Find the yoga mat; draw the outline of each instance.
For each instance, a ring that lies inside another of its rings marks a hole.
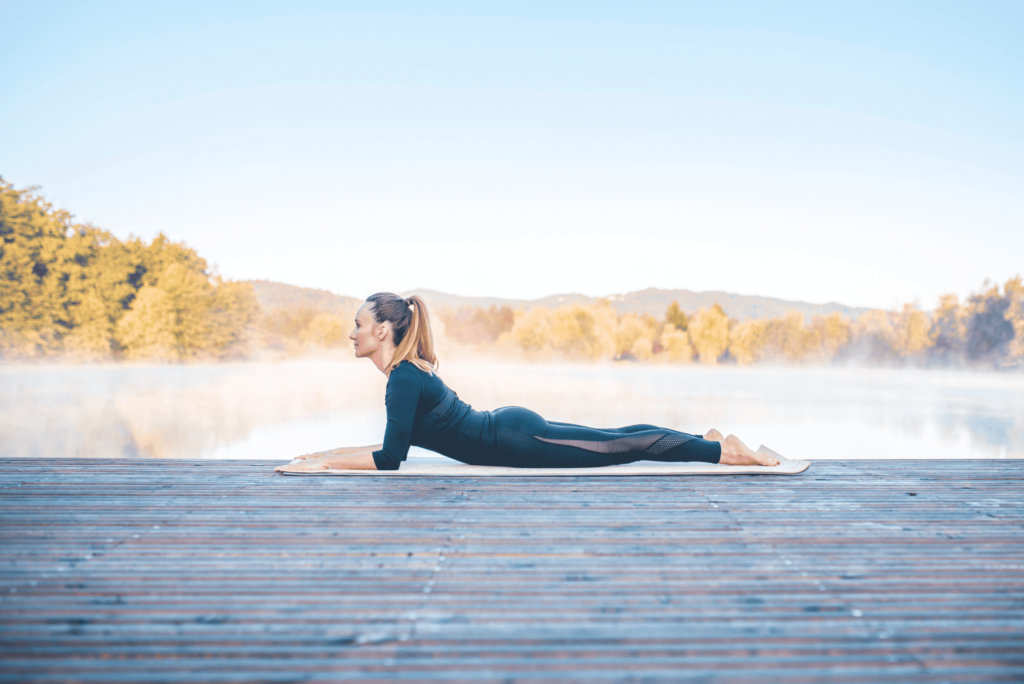
[[[519,468],[466,465],[449,459],[415,459],[404,462],[398,471],[354,470],[337,470],[333,469],[311,472],[283,472],[284,475],[319,476],[325,475],[338,476],[379,476],[400,477],[404,476],[469,477],[600,476],[711,475],[796,475],[808,469],[810,462],[803,460],[790,460],[762,445],[758,451],[779,461],[779,466],[738,466],[692,462],[676,463],[642,462],[623,465],[592,468]]]

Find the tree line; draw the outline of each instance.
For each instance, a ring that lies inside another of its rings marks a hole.
[[[588,305],[580,304],[515,311],[509,308],[464,306],[454,311],[441,308],[439,318],[445,325],[445,335],[455,341],[501,352],[513,349],[532,359],[626,360],[713,364],[792,363],[863,363],[887,366],[952,367],[1017,367],[1024,361],[1024,287],[1019,276],[1001,286],[985,283],[982,290],[961,302],[955,294],[944,295],[935,310],[925,312],[908,303],[896,311],[870,310],[854,320],[838,313],[806,319],[802,313],[793,310],[783,316],[741,321],[730,318],[719,304],[687,314],[673,301],[661,319],[645,314],[619,314],[608,301]]]
[[[925,312],[908,303],[896,311],[871,310],[853,320],[838,313],[806,319],[802,313],[793,310],[784,316],[740,321],[730,318],[719,304],[687,314],[673,301],[661,319],[645,314],[617,314],[610,303],[530,309],[516,314],[514,323],[500,337],[497,343],[514,346],[530,357],[656,361],[711,364],[732,363],[743,365],[760,362],[793,363],[839,363],[862,362],[874,365],[936,367],[1019,367],[1024,359],[1024,287],[1019,276],[1001,286],[986,284],[962,303],[955,295],[944,295],[935,310]]]
[[[124,241],[92,225],[75,223],[68,211],[56,210],[31,188],[19,190],[0,178],[0,358],[15,360],[63,356],[82,360],[131,359],[170,361],[242,359],[265,354],[298,354],[314,349],[346,347],[354,311],[329,310],[302,304],[260,309],[251,283],[223,280],[193,249],[160,235],[148,242],[132,236]],[[610,302],[513,311],[508,306],[439,308],[434,312],[442,338],[504,355],[509,349],[530,358],[658,361],[674,363],[841,363],[858,361],[881,365],[1016,367],[1024,360],[1024,287],[1019,276],[999,286],[988,284],[962,302],[953,294],[943,296],[934,310],[923,311],[909,304],[896,311],[872,310],[853,320],[837,313],[808,320],[795,310],[781,317],[738,321],[730,318],[719,304],[687,313],[673,302],[660,319],[646,314],[618,314]]]
[[[161,235],[148,242],[135,237],[122,241],[103,229],[75,222],[68,212],[55,209],[31,188],[19,190],[0,178],[0,359],[19,360],[60,357],[81,360],[121,359],[167,361],[247,359],[265,351],[295,353],[312,346],[332,346],[347,343],[349,317],[302,309],[261,311],[250,283],[224,280],[192,248]]]

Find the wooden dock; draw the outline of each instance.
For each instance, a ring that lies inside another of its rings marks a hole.
[[[591,682],[987,682],[1024,680],[1024,461],[895,461],[817,462],[801,477],[524,478],[303,478],[275,475],[267,463],[226,461],[6,460],[0,466],[0,682],[586,681]]]

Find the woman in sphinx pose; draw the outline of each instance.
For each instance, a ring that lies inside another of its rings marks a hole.
[[[701,436],[649,425],[636,425],[609,430],[548,421],[526,408],[506,407],[490,411],[476,411],[461,400],[438,376],[428,312],[423,300],[416,295],[406,299],[386,292],[370,296],[358,311],[351,337],[357,358],[369,358],[388,378],[385,397],[387,423],[382,445],[333,449],[303,456],[289,464],[276,467],[277,471],[310,472],[327,469],[398,470],[412,444],[470,465],[534,468],[583,468],[624,464],[644,460],[668,462],[697,461],[738,465],[778,466],[777,460],[753,451],[733,435],[725,436],[713,429]]]

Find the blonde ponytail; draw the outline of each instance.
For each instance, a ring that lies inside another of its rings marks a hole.
[[[421,297],[414,295],[406,299],[390,293],[381,293],[370,296],[367,301],[373,303],[373,314],[376,323],[391,322],[396,345],[396,349],[385,370],[388,373],[401,362],[408,361],[425,372],[432,373],[436,371],[438,363],[434,350],[434,344],[427,306]]]

